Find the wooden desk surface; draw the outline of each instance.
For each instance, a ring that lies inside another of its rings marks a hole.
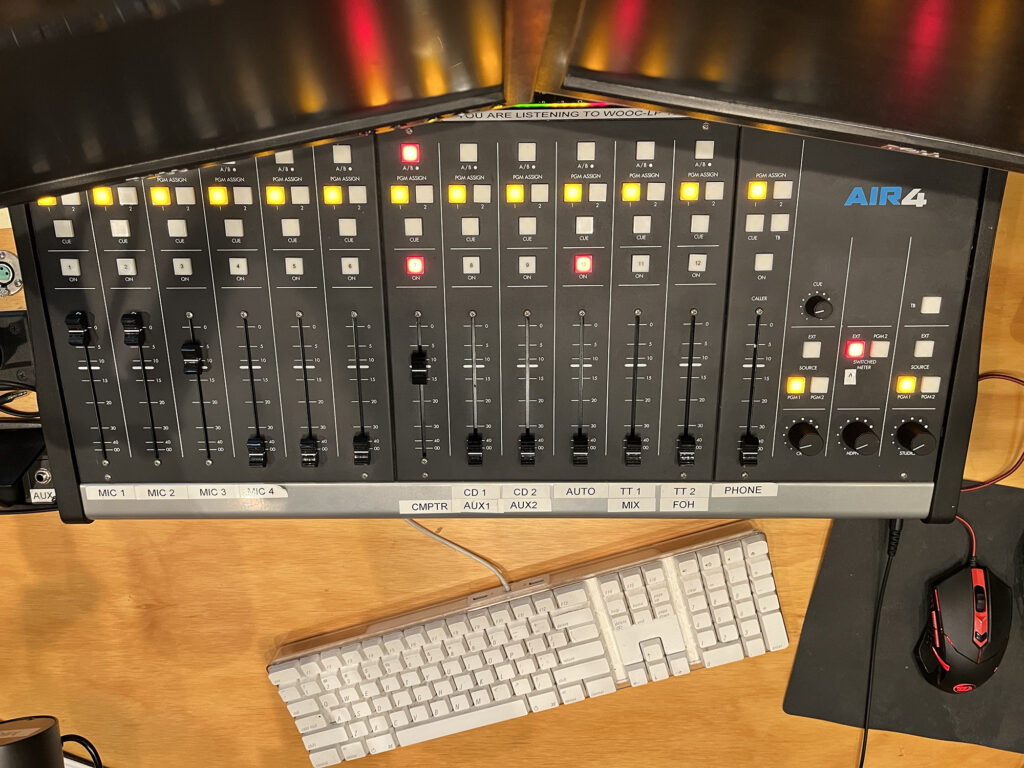
[[[64,527],[53,514],[0,520],[0,716],[48,713],[60,717],[64,729],[92,738],[109,766],[203,765],[283,768],[309,765],[301,741],[262,669],[276,645],[308,628],[356,623],[492,586],[493,578],[473,562],[437,544],[400,521],[123,521]],[[818,520],[766,520],[755,523],[767,533],[791,643],[788,650],[370,758],[367,766],[543,766],[561,764],[624,766],[854,766],[860,730],[785,714],[780,707],[829,524]],[[706,527],[707,521],[507,520],[429,520],[430,526],[494,560],[515,578]],[[989,296],[982,368],[1024,374],[1024,259],[1016,257],[1024,252],[1024,177],[1012,177],[1005,202]],[[1024,396],[1009,386],[984,384],[980,398],[967,476],[981,479],[1008,465],[1024,440]],[[1024,766],[1021,755],[885,732],[871,732],[867,763],[871,766]],[[1024,488],[1023,472],[1010,481]]]

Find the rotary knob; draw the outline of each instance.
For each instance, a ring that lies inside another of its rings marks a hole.
[[[821,452],[824,446],[824,442],[821,436],[815,427],[811,424],[807,422],[797,422],[788,430],[788,438],[793,447],[802,455],[808,456],[817,454]]]
[[[808,299],[805,304],[805,310],[808,315],[817,319],[828,319],[832,314],[834,308],[832,302],[827,298],[819,295],[815,295]]]
[[[936,439],[924,425],[917,422],[910,421],[904,423],[897,429],[896,436],[897,441],[902,448],[916,455],[928,455],[936,448]]]
[[[861,421],[852,421],[842,431],[842,440],[848,449],[860,455],[876,455],[879,449],[879,438],[869,425]]]

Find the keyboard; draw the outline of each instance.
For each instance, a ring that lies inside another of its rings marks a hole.
[[[789,645],[764,534],[740,522],[510,584],[511,592],[498,588],[374,623],[304,639],[281,648],[267,671],[296,726],[314,767],[321,768],[596,697],[785,648]]]

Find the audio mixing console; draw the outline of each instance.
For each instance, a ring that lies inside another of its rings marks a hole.
[[[20,243],[33,272],[26,281],[50,332],[35,353],[50,359],[61,395],[48,402],[51,455],[81,498],[60,498],[65,519],[152,516],[331,516],[410,514],[634,515],[929,515],[942,460],[961,471],[967,433],[951,425],[958,411],[970,412],[972,362],[960,347],[977,347],[988,254],[979,244],[987,172],[976,167],[826,141],[626,110],[499,110],[334,140],[45,197],[28,206]]]

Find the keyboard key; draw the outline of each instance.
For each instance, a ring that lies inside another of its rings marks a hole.
[[[715,648],[705,649],[701,651],[704,666],[708,668],[744,659],[741,643],[732,643],[734,644],[720,646]]]
[[[303,736],[303,742],[309,751],[317,751],[326,749],[332,747],[336,744],[342,743],[348,741],[348,734],[344,726],[336,726]]]
[[[582,684],[576,684],[558,688],[558,694],[563,704],[569,704],[578,702],[585,698],[585,692]]]
[[[310,759],[314,768],[325,768],[340,763],[343,759],[336,748],[319,751],[310,754]]]
[[[778,612],[761,614],[761,622],[764,632],[764,636],[767,646],[770,651],[775,651],[780,650],[788,646],[788,639],[782,615]]]
[[[366,756],[366,752],[365,745],[360,741],[356,741],[342,746],[341,751],[345,760],[355,760]]]
[[[395,733],[398,743],[403,747],[429,740],[496,723],[525,715],[529,712],[525,699],[517,698],[486,707],[475,709],[436,721],[417,724],[403,729],[396,729]]]
[[[326,721],[322,714],[317,714],[310,716],[298,718],[296,721],[296,726],[300,733],[307,733],[317,731],[326,727]]]
[[[627,675],[630,685],[634,687],[649,683],[645,664],[635,664],[627,667]]]
[[[309,715],[319,711],[319,705],[315,699],[303,699],[288,704],[288,709],[293,718],[297,718]]]
[[[270,682],[277,686],[290,686],[299,682],[302,676],[298,662],[289,662],[285,664],[272,666],[268,671]]]
[[[551,616],[554,629],[558,630],[583,624],[593,623],[594,619],[593,614],[589,608],[581,608],[573,610],[562,611]]]
[[[605,652],[603,644],[598,640],[577,645],[569,646],[558,651],[558,655],[560,663],[565,664],[570,664],[600,656],[603,656]]]
[[[397,746],[391,734],[384,733],[378,736],[372,737],[366,740],[367,751],[371,754],[377,754],[395,749]]]
[[[531,694],[527,697],[529,702],[531,711],[536,712],[554,708],[558,706],[560,702],[556,692],[550,690]]]
[[[595,697],[615,692],[617,689],[613,678],[609,676],[607,677],[601,677],[594,680],[590,680],[585,683],[587,691],[589,697]]]
[[[578,583],[556,588],[553,592],[558,606],[564,608],[577,605],[586,604],[589,602],[585,588],[582,583]]]

